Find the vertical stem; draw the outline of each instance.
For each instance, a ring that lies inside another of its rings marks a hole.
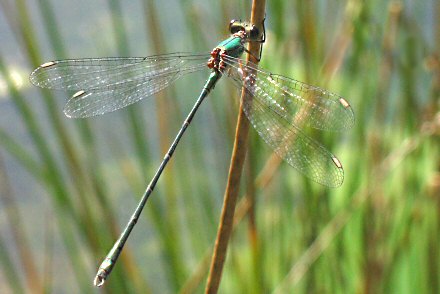
[[[239,185],[245,157],[246,151],[249,127],[249,123],[243,111],[243,100],[247,98],[244,90],[242,91],[240,109],[236,128],[236,132],[227,185],[224,197],[224,201],[213,254],[211,264],[210,271],[205,289],[205,293],[217,293],[221,278],[229,240],[233,226],[234,213],[239,190]],[[251,22],[256,25],[261,24],[265,16],[265,0],[253,0],[252,7]],[[248,56],[248,60],[254,56],[259,56],[260,43],[250,42],[249,47],[250,54]]]

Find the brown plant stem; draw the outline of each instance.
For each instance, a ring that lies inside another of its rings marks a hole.
[[[249,123],[243,111],[243,101],[248,98],[244,89],[242,92],[234,145],[229,172],[227,186],[225,191],[223,207],[219,225],[207,283],[204,293],[217,293],[221,279],[225,259],[226,259],[227,248],[233,226],[234,214],[236,203],[238,197],[239,187],[246,151],[248,139]],[[265,14],[265,0],[253,0],[252,6],[251,21],[254,24],[262,24]],[[259,56],[260,43],[251,42],[249,45],[249,50],[251,54],[248,55],[247,61],[254,56]]]

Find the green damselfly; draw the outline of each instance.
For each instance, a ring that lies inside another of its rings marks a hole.
[[[343,168],[339,160],[319,143],[304,133],[303,126],[322,130],[341,131],[348,129],[354,124],[354,114],[348,102],[340,96],[322,89],[285,77],[267,72],[250,62],[246,64],[239,57],[248,50],[244,46],[249,42],[264,42],[266,32],[249,23],[232,20],[229,26],[231,36],[216,46],[211,53],[196,54],[190,53],[175,53],[139,58],[94,58],[53,61],[43,64],[31,73],[30,80],[34,85],[44,88],[76,91],[65,105],[64,112],[68,117],[82,118],[100,115],[120,109],[159,92],[184,75],[207,68],[211,68],[211,73],[192,109],[189,113],[158,169],[148,186],[128,224],[100,267],[94,281],[96,286],[101,286],[112,270],[120,253],[140,214],[177,145],[200,105],[223,75],[227,75],[237,88],[244,89],[250,98],[243,102],[244,112],[257,132],[272,149],[289,164],[314,181],[329,187],[336,187],[342,184],[344,176]]]

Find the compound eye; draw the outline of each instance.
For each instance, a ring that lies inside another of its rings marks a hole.
[[[241,21],[235,20],[231,20],[230,24],[229,25],[229,30],[231,34],[232,34],[236,33],[240,31],[244,31],[245,29]]]
[[[260,34],[259,29],[254,25],[252,25],[249,31],[249,38],[253,40],[257,40]]]

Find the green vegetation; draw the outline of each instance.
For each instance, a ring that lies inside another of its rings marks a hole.
[[[345,97],[353,107],[356,117],[355,127],[347,133],[319,134],[324,145],[340,158],[346,173],[345,183],[339,189],[328,189],[312,182],[278,159],[253,130],[250,134],[250,144],[233,234],[220,288],[222,293],[440,293],[440,112],[440,1],[328,1],[274,0],[267,3],[267,42],[264,47],[261,66],[268,70],[328,89]],[[186,77],[158,95],[118,112],[87,120],[70,120],[64,117],[61,106],[69,94],[41,90],[31,86],[26,78],[32,69],[46,61],[65,58],[116,56],[142,56],[179,51],[201,52],[211,50],[227,33],[230,18],[249,19],[250,1],[180,1],[54,1],[1,1],[0,23],[0,293],[87,293],[96,291],[92,283],[96,270],[122,229],[207,77],[207,72]],[[200,109],[154,192],[141,219],[104,288],[108,293],[203,293],[221,208],[234,134],[239,95],[227,81],[222,80]]]

